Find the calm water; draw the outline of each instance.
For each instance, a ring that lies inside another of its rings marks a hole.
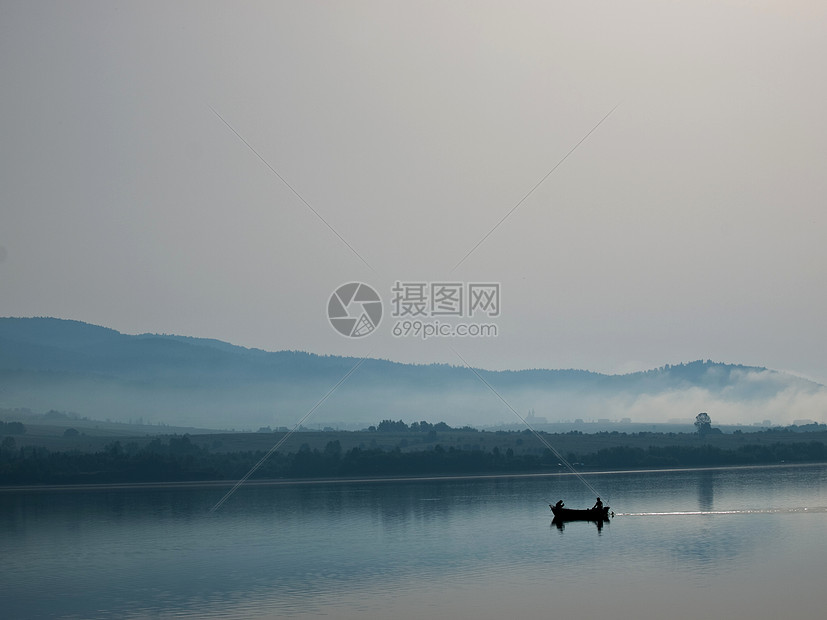
[[[314,484],[242,487],[217,513],[209,512],[226,488],[129,488],[103,491],[0,492],[0,609],[4,618],[71,617],[169,617],[422,618],[444,616],[463,618],[545,618],[552,617],[681,618],[716,617],[740,618],[823,617],[827,603],[827,466],[595,475],[587,479],[619,514],[610,524],[568,523],[562,530],[552,524],[548,503],[561,498],[571,507],[592,505],[594,499],[581,482],[570,476]]]

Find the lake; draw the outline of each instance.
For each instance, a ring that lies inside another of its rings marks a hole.
[[[551,617],[682,618],[715,617],[742,618],[823,617],[827,603],[827,465],[598,474],[585,477],[617,514],[610,523],[571,522],[560,528],[553,523],[548,504],[563,499],[569,507],[590,507],[595,498],[579,478],[564,475],[289,484],[246,484],[215,512],[210,511],[228,489],[220,486],[146,487],[44,491],[0,491],[0,613],[5,618],[271,618],[546,618]]]

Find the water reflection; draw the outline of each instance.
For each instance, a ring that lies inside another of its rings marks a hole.
[[[698,473],[698,500],[699,510],[704,511],[713,511],[714,487],[715,471],[702,471]]]
[[[575,521],[575,523],[590,523],[595,525],[597,529],[598,533],[602,532],[604,524],[609,522],[608,518],[607,520],[583,520]],[[555,517],[552,521],[552,526],[556,527],[560,532],[564,531],[567,523],[571,523],[573,521],[569,521]]]
[[[0,548],[4,549],[0,597],[7,617],[94,616],[120,617],[137,608],[139,616],[180,615],[205,616],[217,607],[227,610],[226,617],[254,616],[347,617],[336,606],[350,608],[352,618],[366,604],[374,617],[396,616],[395,600],[446,594],[453,602],[456,591],[476,592],[483,612],[517,591],[512,617],[540,617],[531,604],[553,594],[556,605],[578,607],[573,588],[610,562],[625,569],[612,573],[618,592],[644,598],[648,591],[634,585],[659,581],[665,591],[678,592],[687,583],[737,590],[767,555],[782,563],[820,562],[827,550],[820,532],[827,523],[827,513],[775,513],[767,510],[809,505],[827,506],[827,467],[804,469],[629,473],[593,477],[594,486],[615,492],[611,503],[622,511],[610,527],[603,522],[553,522],[547,529],[548,500],[563,496],[580,506],[592,499],[579,480],[564,477],[264,486],[245,486],[215,514],[208,511],[221,493],[213,489],[124,489],[116,491],[0,494]],[[425,615],[442,615],[446,608],[436,604]],[[765,509],[760,515],[748,512],[757,507]]]

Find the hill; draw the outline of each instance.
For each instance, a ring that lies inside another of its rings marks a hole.
[[[26,408],[42,412],[54,409],[112,421],[139,420],[202,428],[255,429],[261,426],[291,426],[355,365],[357,359],[295,351],[265,352],[210,339],[154,334],[127,335],[105,327],[52,318],[0,318],[0,409]],[[628,419],[634,422],[680,420],[689,423],[699,411],[709,411],[716,423],[758,422],[770,418],[774,424],[789,424],[804,417],[823,422],[827,408],[827,390],[817,383],[764,368],[700,360],[631,374],[609,375],[582,370],[552,370],[488,371],[478,372],[521,416],[533,409],[532,425],[570,420]],[[468,368],[442,364],[416,365],[369,358],[314,415],[313,422],[361,428],[382,419],[443,420],[454,426],[520,423],[513,414]]]

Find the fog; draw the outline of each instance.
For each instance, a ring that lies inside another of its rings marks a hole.
[[[790,375],[764,370],[732,370],[726,380],[711,380],[720,370],[713,365],[693,384],[675,378],[667,371],[619,376],[587,375],[580,380],[550,379],[551,372],[526,380],[520,374],[481,372],[484,382],[469,370],[460,368],[392,366],[383,373],[355,373],[335,390],[336,380],[314,372],[292,379],[274,376],[270,379],[251,380],[158,382],[112,380],[101,376],[81,378],[33,376],[6,383],[3,402],[10,407],[27,407],[38,413],[54,409],[96,419],[223,429],[256,430],[260,427],[292,427],[313,410],[304,427],[366,428],[383,420],[445,422],[452,426],[522,425],[531,410],[535,416],[527,421],[539,427],[543,423],[604,420],[660,423],[679,421],[690,425],[699,411],[709,412],[714,424],[755,424],[770,420],[773,425],[787,425],[803,418],[825,423],[827,388]]]

